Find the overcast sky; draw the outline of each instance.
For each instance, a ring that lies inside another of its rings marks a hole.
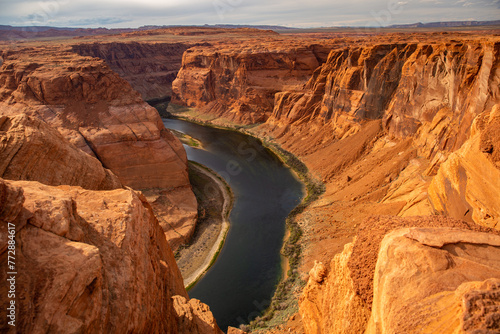
[[[137,27],[145,25],[183,25],[228,24],[279,25],[294,27],[350,26],[382,26],[405,23],[464,20],[496,20],[500,18],[500,0],[318,0],[141,0],[0,0],[0,24],[17,26],[32,25],[41,25],[75,27],[106,27],[110,28]]]

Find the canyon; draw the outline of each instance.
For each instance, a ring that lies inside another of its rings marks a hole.
[[[0,77],[0,168],[3,223],[15,221],[24,270],[31,274],[18,283],[24,287],[24,302],[33,301],[40,312],[23,314],[24,320],[36,313],[37,322],[23,323],[44,333],[50,329],[115,330],[216,333],[220,331],[206,305],[188,297],[171,251],[190,239],[195,227],[197,205],[188,180],[186,155],[180,142],[164,127],[156,110],[143,101],[156,99],[171,100],[169,111],[186,118],[241,129],[298,157],[308,169],[310,178],[325,186],[311,203],[294,217],[301,231],[300,259],[289,281],[301,287],[287,291],[297,307],[283,311],[281,324],[253,330],[272,333],[376,333],[430,331],[446,333],[500,330],[498,295],[500,272],[497,255],[500,251],[500,39],[496,31],[426,32],[397,31],[385,32],[357,31],[286,34],[250,29],[229,30],[197,27],[132,32],[100,37],[92,36],[56,41],[3,44]],[[56,284],[66,286],[68,293],[56,298],[49,298]],[[132,300],[146,306],[132,317],[127,317]],[[2,257],[6,251],[6,224],[2,224]],[[38,281],[37,267],[50,272]],[[51,317],[56,309],[66,316]],[[100,308],[86,308],[91,302]],[[112,321],[124,316],[127,321]]]
[[[207,113],[213,116],[212,123],[229,126],[254,124],[247,131],[270,142],[274,142],[300,158],[312,174],[325,184],[325,192],[299,216],[298,221],[304,232],[305,245],[299,272],[311,272],[299,304],[302,323],[291,321],[287,325],[297,332],[314,333],[407,331],[414,327],[396,328],[410,313],[393,313],[391,320],[385,320],[381,314],[391,305],[386,296],[377,297],[371,289],[368,298],[362,299],[356,271],[345,259],[351,256],[342,248],[350,241],[359,239],[361,226],[368,223],[372,231],[382,224],[373,215],[390,216],[394,227],[385,230],[382,236],[396,230],[399,217],[428,216],[426,227],[447,229],[448,223],[433,216],[444,215],[473,224],[460,227],[469,231],[481,226],[495,228],[486,233],[495,234],[500,222],[496,207],[500,196],[498,166],[494,157],[497,144],[500,72],[498,37],[470,34],[459,35],[433,34],[390,34],[378,36],[375,42],[368,39],[345,38],[334,45],[327,58],[317,58],[319,66],[305,79],[284,85],[288,74],[303,68],[302,61],[279,74],[273,61],[284,52],[273,49],[274,45],[267,45],[268,63],[260,61],[262,45],[239,53],[231,46],[224,49],[195,48],[185,57],[179,74],[173,84],[173,102],[196,108],[186,116],[205,121]],[[453,326],[426,323],[431,311],[424,302],[410,314],[420,314],[413,320],[444,332],[478,329],[496,330],[498,313],[493,305],[483,316],[488,320],[465,324],[461,319],[469,318],[465,304],[457,303]],[[493,271],[458,282],[450,271],[446,278],[458,285],[435,288],[436,296],[445,291],[463,291],[459,284],[471,286],[468,292],[496,296],[499,282],[489,282],[490,277],[499,280],[498,272]],[[257,74],[247,71],[248,53],[255,53],[255,61],[261,65]],[[254,118],[256,108],[242,109],[237,107],[242,95],[247,106],[260,105],[260,118]],[[368,287],[376,284],[376,275],[364,273],[362,279]],[[401,278],[414,269],[400,267],[398,279],[410,285],[410,278]],[[487,260],[490,255],[479,255],[472,248],[457,256],[467,258],[473,253]],[[274,87],[266,86],[266,75],[277,77]],[[407,300],[422,300],[437,297],[412,295]],[[499,246],[493,241],[484,243],[495,253]],[[463,248],[459,242],[443,240],[446,245]],[[274,96],[274,102],[262,103],[263,96]],[[389,257],[384,260],[391,266],[399,258]],[[420,219],[404,226],[417,228]],[[377,309],[372,298],[384,301]],[[460,275],[475,271],[464,267]],[[228,80],[233,90],[223,88]],[[217,105],[223,105],[224,114],[219,112]],[[251,91],[262,90],[257,98]],[[487,265],[497,269],[496,261]],[[377,292],[399,295],[395,291]],[[451,313],[442,317],[450,320]],[[371,252],[378,254],[378,247]]]

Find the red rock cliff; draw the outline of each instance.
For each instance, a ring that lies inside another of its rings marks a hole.
[[[112,70],[117,73],[128,82],[137,91],[142,95],[143,99],[148,100],[157,98],[170,97],[172,94],[172,84],[181,66],[182,56],[185,50],[193,45],[186,43],[141,43],[135,42],[125,43],[113,42],[109,43],[78,44],[71,47],[73,51],[83,56],[88,56],[97,57],[105,60]]]
[[[0,116],[0,177],[12,180],[30,180],[37,181],[50,185],[71,185],[93,190],[109,190],[123,187],[120,182],[110,170],[103,168],[101,163],[95,158],[85,153],[71,144],[57,131],[39,119],[20,114],[15,116]]]
[[[0,320],[0,329],[4,332],[46,333],[50,332],[67,333],[121,333],[125,332],[146,333],[221,333],[208,307],[196,300],[188,300],[183,281],[163,232],[148,203],[142,194],[129,189],[120,189],[109,191],[92,191],[70,186],[51,187],[32,181],[6,181],[0,178],[0,264],[7,268],[7,249],[8,223],[15,225],[16,307],[16,327],[8,326],[6,316]],[[0,292],[7,296],[8,284],[1,284]],[[5,296],[1,301],[2,308],[6,309],[9,301]],[[0,278],[6,280],[6,271],[2,271]]]
[[[283,43],[275,41],[260,41],[258,42],[247,42],[235,45],[216,45],[209,47],[194,47],[186,51],[183,56],[181,68],[176,79],[173,83],[173,102],[197,108],[204,112],[224,118],[237,123],[246,124],[265,122],[273,110],[274,96],[277,92],[302,85],[311,75],[316,68],[324,61],[327,47],[302,43]]]
[[[164,126],[156,110],[145,103],[126,81],[110,70],[104,61],[94,58],[79,56],[71,52],[58,49],[29,49],[16,52],[5,52],[0,70],[0,114],[11,115],[22,113],[42,119],[56,129],[75,146],[95,157],[107,168],[117,175],[122,184],[138,189],[161,189],[160,198],[169,197],[154,204],[158,212],[166,213],[160,217],[166,233],[175,228],[181,233],[173,233],[175,246],[185,241],[192,235],[197,212],[197,204],[188,179],[186,154],[179,140],[172,135]],[[167,196],[171,191],[175,191],[175,196]],[[179,228],[179,222],[183,222]]]
[[[331,52],[326,63],[318,68],[303,90],[277,93],[273,114],[269,123],[279,125],[293,124],[299,120],[319,121],[323,124],[330,122],[339,139],[346,133],[345,121],[360,121],[364,119],[384,119],[384,126],[390,134],[401,138],[415,135],[419,129],[427,123],[443,121],[457,126],[446,128],[438,139],[435,149],[454,150],[461,146],[467,137],[473,118],[482,112],[490,109],[498,102],[499,58],[500,43],[489,41],[454,41],[430,43],[408,43],[373,45],[335,50]]]
[[[268,82],[262,76],[249,87],[245,85],[245,69],[235,60],[251,58],[247,51],[222,52],[194,50],[185,54],[182,68],[174,84],[175,99],[226,121],[245,124],[267,121],[251,130],[258,135],[277,142],[286,149],[299,156],[314,176],[319,177],[326,185],[326,192],[297,219],[304,232],[302,241],[305,246],[300,270],[309,271],[317,259],[326,264],[312,271],[300,306],[306,333],[336,333],[351,328],[353,333],[366,331],[371,316],[369,331],[376,332],[406,331],[395,326],[408,320],[417,312],[423,317],[414,319],[430,319],[426,297],[454,308],[450,314],[440,309],[442,319],[455,319],[445,329],[452,331],[461,327],[455,322],[470,311],[458,300],[469,293],[486,302],[498,291],[497,281],[490,283],[489,278],[498,278],[498,265],[487,261],[488,255],[483,252],[475,270],[466,266],[468,254],[456,254],[464,272],[445,271],[454,283],[447,289],[433,285],[442,278],[429,274],[435,263],[449,257],[447,247],[435,253],[424,237],[416,237],[412,245],[404,238],[387,240],[386,249],[399,246],[409,252],[404,257],[413,258],[415,253],[429,254],[430,260],[419,262],[425,272],[425,281],[434,287],[427,296],[414,287],[422,283],[408,279],[407,270],[396,258],[384,259],[383,270],[402,272],[401,277],[391,277],[391,282],[384,281],[383,275],[367,278],[373,284],[395,284],[377,296],[377,309],[372,312],[355,288],[347,265],[352,245],[332,260],[355,235],[361,221],[372,215],[407,216],[443,214],[472,223],[498,228],[500,217],[497,198],[500,193],[498,157],[498,108],[500,104],[500,40],[491,34],[395,34],[346,39],[336,47],[334,42],[328,58],[316,68],[306,83],[299,75],[293,85],[282,84],[280,91],[265,88],[260,92],[274,92],[274,102],[265,99],[259,117],[255,117],[257,108],[237,108],[236,97],[248,104],[246,92],[258,106],[260,95],[251,93]],[[391,302],[396,289],[395,281],[408,287],[407,299],[400,305]],[[451,244],[474,244],[484,236],[474,232]],[[273,63],[272,53],[263,53],[254,59],[253,65]],[[488,264],[475,283],[473,275],[484,259]],[[426,330],[435,326],[448,325],[440,322],[420,321]],[[287,75],[280,74],[273,78],[277,88]],[[401,311],[412,304],[409,300],[416,302],[413,314]],[[438,294],[444,290],[453,292],[440,301]],[[447,230],[443,235],[444,244],[454,232]],[[489,246],[492,252],[497,252],[497,238]],[[486,324],[479,319],[470,328]],[[422,218],[432,224],[439,218]],[[482,246],[471,246],[470,252],[476,252]],[[498,315],[494,312],[488,315],[492,320]]]

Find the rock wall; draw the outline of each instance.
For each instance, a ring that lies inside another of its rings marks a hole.
[[[56,128],[72,142],[85,151],[95,155],[105,166],[113,171],[125,185],[142,189],[156,187],[166,188],[184,186],[189,183],[187,174],[186,157],[181,144],[170,132],[165,129],[155,109],[147,105],[129,84],[109,69],[103,61],[93,58],[80,57],[70,53],[59,52],[57,60],[53,59],[55,52],[30,50],[5,57],[0,74],[0,111],[4,114],[25,113],[37,116]]]
[[[218,328],[207,306],[194,300],[189,301],[172,252],[150,206],[142,194],[129,188],[109,191],[94,191],[68,186],[54,187],[31,181],[6,181],[0,178],[0,264],[7,268],[7,249],[8,223],[15,224],[16,270],[16,327],[10,327],[5,316],[0,321],[1,332],[46,333],[50,332],[67,333],[127,332],[144,333],[212,333],[222,333]],[[8,284],[1,284],[0,293],[7,297]],[[0,303],[5,310],[9,302],[8,298],[2,298]],[[183,316],[186,308],[192,309],[190,317]],[[6,271],[1,271],[1,280],[6,281]]]
[[[498,84],[500,80],[499,42],[471,41],[445,41],[437,43],[414,43],[380,44],[331,51],[327,61],[316,71],[303,90],[284,92],[276,95],[275,107],[268,123],[282,127],[291,124],[317,120],[324,125],[331,121],[331,126],[337,138],[341,138],[360,121],[366,119],[383,119],[388,134],[400,138],[417,135],[418,129],[425,129],[425,124],[445,122],[449,126],[435,136],[433,142],[429,143],[428,154],[435,153],[436,150],[457,150],[468,137],[473,118],[481,113],[492,108],[500,99]],[[428,137],[431,128],[426,131],[420,131],[419,136]]]
[[[172,97],[172,83],[176,77],[178,72],[181,67],[182,55],[193,44],[185,43],[140,43],[136,42],[124,43],[115,42],[109,43],[96,43],[89,44],[77,44],[72,46],[72,50],[78,54],[84,56],[98,57],[106,61],[110,68],[117,73],[129,83],[137,91],[141,94],[144,100],[148,100],[168,97]]]
[[[298,218],[304,233],[303,271],[314,268],[301,300],[301,312],[307,333],[362,332],[372,315],[373,275],[343,264],[351,248],[365,247],[358,234],[356,243],[342,254],[332,258],[359,230],[359,222],[372,215],[406,216],[444,214],[469,223],[451,223],[444,218],[421,218],[431,227],[451,226],[469,229],[472,222],[497,229],[500,216],[497,205],[500,188],[498,184],[498,106],[500,102],[500,40],[491,34],[416,33],[412,34],[382,34],[364,38],[350,37],[329,45],[332,49],[325,61],[316,56],[318,67],[311,72],[312,61],[290,80],[280,66],[291,64],[285,59],[278,61],[276,52],[258,52],[258,45],[218,50],[195,48],[185,52],[182,69],[173,85],[175,102],[194,107],[225,125],[265,123],[249,130],[254,134],[277,143],[300,158],[312,173],[326,184],[326,192]],[[440,291],[455,291],[453,308],[469,287],[490,289],[482,295],[486,303],[498,288],[486,278],[498,278],[491,262],[484,271],[490,273],[474,282],[463,267],[465,282],[454,278],[462,275],[451,270],[446,272],[456,284]],[[395,327],[394,322],[384,329],[374,319],[370,330],[391,332]],[[457,311],[449,328],[462,328],[455,321],[470,311]],[[409,300],[438,298],[409,293]],[[427,312],[429,307],[421,303],[414,312]],[[422,326],[446,325],[422,321]],[[458,264],[465,254],[454,254]],[[377,248],[371,265],[375,271]],[[314,260],[321,260],[325,265],[313,265]],[[430,252],[424,242],[420,251]],[[387,294],[397,293],[395,284]],[[439,256],[450,257],[443,249]],[[432,315],[421,313],[423,319]],[[399,320],[409,315],[401,313]],[[387,303],[378,310],[391,306]],[[391,261],[398,261],[395,254]]]
[[[326,333],[361,333],[363,332],[370,317],[370,310],[366,303],[356,293],[347,265],[352,253],[353,243],[349,243],[345,247],[342,253],[335,256],[330,265],[330,271],[320,262],[315,264],[309,275],[308,283],[304,289],[300,298],[300,313],[303,320],[305,332],[317,334]]]
[[[417,173],[412,165],[417,160],[408,160],[406,165],[398,163],[400,172],[386,177],[391,189],[382,196],[384,202],[413,201],[417,198],[416,194],[404,194],[400,188],[418,187],[425,195],[430,183],[429,179],[439,173],[432,183],[428,204],[418,199],[418,210],[407,208],[400,213],[428,214],[431,204],[434,211],[490,226],[498,226],[500,219],[495,202],[486,198],[495,198],[500,190],[495,181],[485,183],[484,172],[494,181],[499,169],[495,162],[498,125],[495,119],[500,98],[500,42],[496,39],[457,39],[440,37],[435,42],[376,44],[333,50],[324,64],[318,68],[303,89],[276,93],[273,114],[260,130],[261,135],[273,137],[287,149],[301,157],[309,167],[327,182],[340,171],[355,174],[357,170],[348,170],[349,166],[368,157],[361,152],[368,152],[375,141],[355,143],[356,137],[368,137],[368,121],[382,119],[382,130],[377,134],[379,141],[375,146],[390,142],[397,144],[409,139],[412,144],[405,150],[414,149],[424,169]],[[458,156],[469,161],[467,167],[459,167]],[[344,147],[352,158],[344,159]],[[483,139],[472,137],[481,131]],[[474,121],[483,128],[475,130]],[[404,173],[412,170],[413,176]]]
[[[264,122],[272,113],[274,101],[274,95],[280,91],[301,85],[308,80],[315,69],[324,61],[329,47],[309,44],[270,42],[263,41],[259,43],[252,43],[248,42],[237,45],[202,47],[194,47],[186,51],[183,56],[181,68],[173,85],[173,102],[184,105],[197,108],[204,112],[242,124],[251,124]]]
[[[163,227],[167,232],[180,222],[188,228],[178,229],[180,233],[175,242],[175,246],[189,239],[193,232],[197,215],[197,204],[189,182],[186,154],[179,140],[172,135],[164,126],[156,110],[144,102],[139,94],[123,79],[109,69],[105,62],[96,58],[82,57],[66,50],[45,48],[46,49],[29,49],[16,52],[5,52],[3,56],[4,61],[0,69],[0,115],[24,114],[41,119],[56,129],[68,140],[77,147],[98,159],[104,167],[110,170],[118,177],[122,184],[137,189],[158,189],[163,193],[162,198],[155,205],[156,211],[166,215],[159,215]],[[176,191],[177,196],[167,196],[171,191]]]
[[[381,244],[374,277],[374,297],[371,318],[365,333],[393,333],[397,332],[412,333],[432,332],[449,333],[494,332],[500,330],[499,316],[500,268],[498,261],[493,259],[500,257],[500,236],[489,233],[482,233],[450,228],[433,228],[427,229],[411,228],[395,231],[385,236]]]

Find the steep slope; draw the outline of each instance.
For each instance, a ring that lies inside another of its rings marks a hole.
[[[317,70],[304,89],[276,94],[275,107],[271,119],[257,132],[261,135],[273,137],[287,149],[299,155],[309,168],[326,183],[326,193],[301,218],[306,245],[302,270],[309,270],[317,259],[341,274],[347,269],[337,268],[339,259],[329,263],[346,241],[355,236],[360,219],[376,214],[407,216],[439,213],[496,228],[500,219],[497,206],[500,188],[496,181],[499,169],[494,156],[498,127],[495,116],[500,100],[499,89],[499,39],[452,40],[454,36],[434,43],[403,43],[366,46],[332,51],[327,62]],[[454,319],[448,330],[452,331],[460,327],[455,323],[467,313],[461,299],[469,288],[484,285],[484,292],[473,292],[486,303],[495,291],[495,284],[482,281],[499,276],[491,273],[466,286],[453,285],[441,291],[456,291],[446,296],[446,305],[453,306],[456,313],[442,313],[435,318],[429,314],[431,306],[440,309],[445,301],[436,295],[419,295],[419,289],[398,283],[384,290],[378,310],[382,313],[394,303],[386,297],[408,290],[408,302],[387,325],[372,325],[373,332],[408,332],[410,328],[398,328],[395,323],[412,323],[411,330],[424,330],[447,324],[429,323],[423,319]],[[307,333],[342,332],[352,327],[354,332],[365,331],[366,323],[360,327],[350,326],[366,319],[367,310],[347,279],[332,274],[330,287],[314,288],[312,305],[303,304],[307,310],[301,310]],[[349,302],[337,304],[332,296],[349,296]],[[464,267],[464,272],[455,275],[474,281],[470,271]],[[432,326],[425,329],[408,320],[414,316],[422,326]],[[389,271],[401,273],[412,269],[398,268]],[[405,312],[410,305],[415,306],[409,314]],[[371,314],[378,319],[386,316]],[[494,313],[486,317],[497,317]]]
[[[251,124],[265,122],[273,109],[274,94],[282,90],[299,86],[306,82],[315,69],[325,60],[329,47],[317,45],[307,41],[289,42],[270,41],[247,42],[224,46],[218,45],[191,48],[184,53],[182,61],[182,66],[173,85],[173,93],[172,102],[198,108],[201,112],[210,114],[240,124]]]
[[[160,217],[163,228],[168,233],[177,223],[184,227],[173,234],[173,242],[175,246],[187,240],[193,234],[197,211],[197,204],[189,182],[186,155],[181,143],[164,126],[156,110],[145,103],[140,96],[127,82],[111,71],[104,61],[95,58],[81,57],[71,52],[58,49],[44,48],[5,52],[3,56],[4,61],[0,70],[0,115],[13,115],[22,113],[42,119],[56,129],[75,146],[98,159],[103,165],[117,175],[122,184],[137,189],[159,189],[162,200],[156,201],[157,211],[166,214]],[[166,196],[173,191],[177,192],[175,196]]]
[[[493,40],[446,40],[433,43],[405,43],[365,46],[332,51],[326,63],[317,70],[302,91],[277,93],[273,115],[260,130],[261,135],[275,137],[283,147],[300,156],[309,167],[327,182],[327,193],[339,200],[339,191],[347,189],[356,183],[358,189],[361,185],[356,178],[360,168],[366,167],[370,161],[364,160],[373,152],[379,155],[392,147],[397,150],[400,157],[411,155],[404,161],[394,161],[388,172],[380,175],[372,190],[388,185],[385,190],[381,190],[375,199],[385,203],[407,202],[401,215],[416,205],[419,209],[412,209],[413,214],[427,214],[433,211],[428,200],[412,193],[411,188],[420,188],[424,193],[443,161],[453,152],[459,149],[472,135],[472,122],[483,114],[488,115],[500,101],[499,85],[500,79],[500,42]],[[480,155],[487,159],[488,150],[493,151],[494,137]],[[478,191],[468,197],[467,202],[485,202],[479,197]],[[482,222],[489,213],[485,211],[480,219],[477,209],[473,221]],[[495,213],[488,226],[495,226],[500,218]],[[491,185],[490,194],[499,193],[498,185]],[[381,119],[381,127],[377,129],[372,120]],[[495,134],[495,125],[491,125],[487,133]],[[444,210],[439,207],[438,211],[449,213],[455,209]],[[491,209],[495,206],[484,204],[483,209],[487,206]],[[344,180],[339,182],[339,172]]]
[[[130,189],[120,189],[109,191],[92,191],[70,186],[51,187],[32,181],[6,181],[0,178],[0,244],[1,264],[7,268],[7,243],[9,232],[15,225],[15,270],[20,274],[16,275],[16,327],[9,326],[4,316],[0,323],[1,331],[39,333],[55,332],[62,333],[130,332],[141,333],[222,333],[218,328],[208,307],[194,300],[188,301],[182,278],[175,262],[174,256],[150,207],[143,195]],[[1,298],[2,307],[6,309],[9,303],[9,298]],[[2,283],[0,292],[7,296],[8,286]],[[1,271],[1,280],[7,280],[6,271]],[[187,317],[185,308],[192,310]]]
[[[429,187],[429,197],[436,211],[455,218],[468,219],[493,228],[500,229],[500,203],[499,199],[500,193],[500,166],[498,162],[498,154],[500,142],[500,105],[496,105],[490,113],[486,112],[475,118],[471,133],[471,137],[460,149],[453,153],[449,157],[441,166]]]
[[[79,55],[86,56],[97,57],[105,60],[111,69],[123,78],[137,91],[141,94],[144,100],[168,97],[172,96],[172,84],[181,66],[182,56],[185,50],[192,46],[190,43],[140,43],[136,42],[124,43],[117,42],[105,43],[99,43],[95,42],[90,44],[77,44],[72,46],[72,50]]]
[[[407,43],[372,45],[332,51],[326,63],[317,70],[302,91],[277,93],[273,114],[268,123],[283,128],[289,125],[315,121],[322,125],[329,125],[337,140],[360,127],[356,124],[365,119],[383,119],[388,134],[400,138],[417,135],[419,128],[421,137],[436,140],[429,143],[425,153],[432,157],[433,150],[457,150],[467,138],[474,117],[498,103],[499,63],[500,43],[485,41],[444,41],[432,43]],[[302,129],[298,125],[291,132],[295,134]],[[440,133],[432,133],[439,124]],[[458,126],[445,127],[441,123]],[[433,122],[434,128],[425,128]]]

